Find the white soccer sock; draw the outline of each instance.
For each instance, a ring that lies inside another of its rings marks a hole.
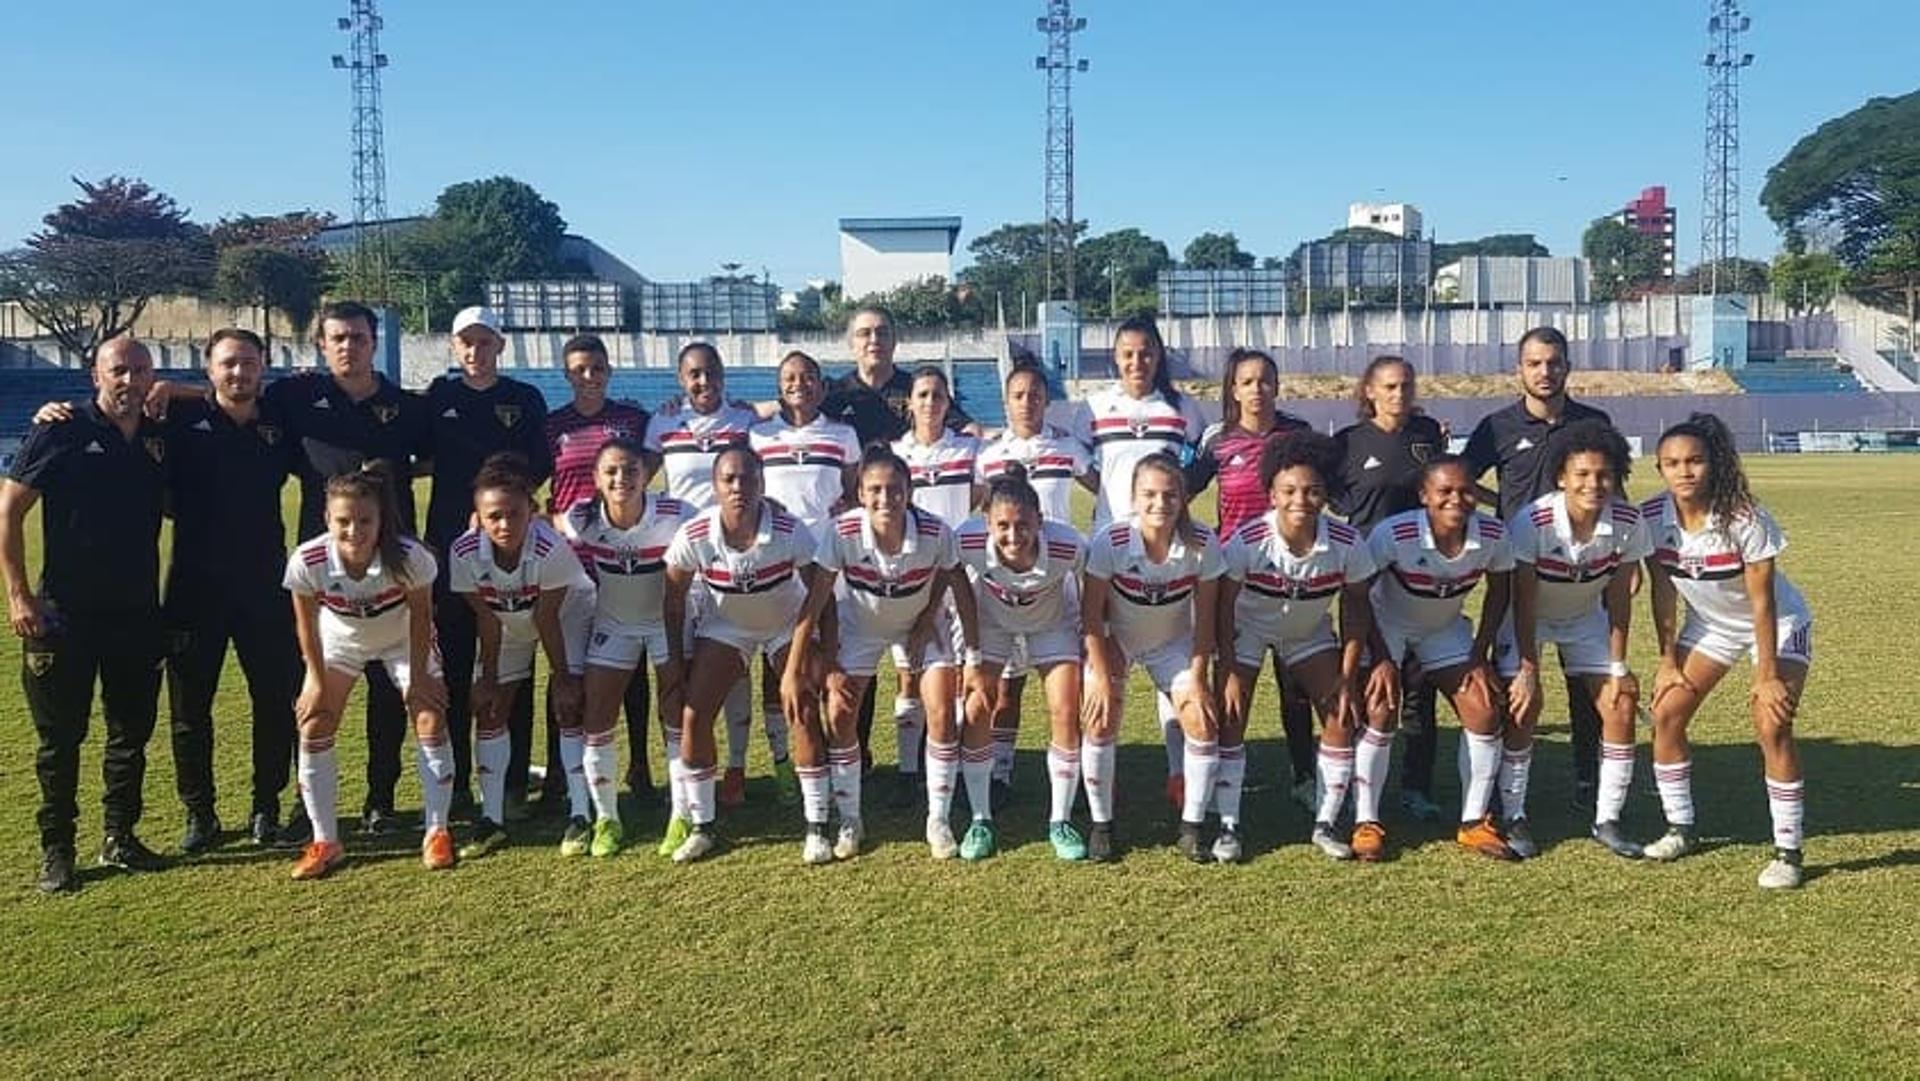
[[[1321,797],[1316,816],[1316,823],[1332,824],[1337,821],[1355,775],[1355,750],[1351,747],[1337,747],[1321,744],[1318,755],[1318,773],[1321,789]]]
[[[1780,849],[1798,850],[1803,846],[1804,780],[1779,781],[1769,777],[1765,780],[1775,846]]]
[[[1157,693],[1155,701],[1159,720],[1162,730],[1167,762],[1167,776],[1179,775],[1183,772],[1185,738],[1178,719],[1178,713],[1170,699],[1165,693]]]
[[[604,821],[619,821],[618,798],[618,747],[615,730],[587,735],[583,749],[582,765],[585,784],[595,818]]]
[[[1462,742],[1466,748],[1465,767],[1461,772],[1462,798],[1461,822],[1477,822],[1485,817],[1500,769],[1502,746],[1498,734],[1482,734],[1463,729]]]
[[[798,776],[802,802],[804,820],[810,825],[824,825],[828,822],[832,790],[828,766],[797,766],[796,771]]]
[[[992,779],[1010,784],[1014,766],[1018,732],[1018,728],[1005,728],[995,727],[991,729],[993,757]]]
[[[1632,743],[1622,744],[1603,742],[1601,746],[1595,816],[1595,825],[1618,821],[1629,793],[1634,769],[1634,747]]]
[[[832,797],[842,822],[858,821],[861,816],[861,779],[862,765],[860,749],[857,745],[849,748],[829,748],[828,754],[829,764],[828,768]]]
[[[1218,752],[1218,769],[1213,789],[1213,803],[1223,829],[1237,829],[1241,811],[1246,763],[1245,744],[1230,747],[1222,746]]]
[[[1691,764],[1690,759],[1675,763],[1661,763],[1657,761],[1652,765],[1665,819],[1670,826],[1687,827],[1694,825],[1695,816],[1690,783]]]
[[[302,798],[313,832],[313,840],[317,842],[338,842],[337,810],[338,788],[338,770],[333,741],[329,736],[324,742],[301,739],[298,752],[298,777]]]
[[[1380,822],[1379,804],[1384,791],[1391,762],[1392,750],[1396,732],[1377,730],[1369,726],[1362,729],[1359,745],[1354,749],[1353,784],[1356,823]]]
[[[506,776],[512,749],[505,727],[491,731],[476,731],[473,747],[474,762],[481,798],[483,816],[497,824],[503,824]]]
[[[1049,823],[1070,821],[1080,781],[1080,751],[1072,749],[1065,749],[1050,744],[1047,753],[1050,791]]]
[[[927,795],[929,816],[944,821],[948,818],[960,767],[960,746],[958,742],[940,743],[929,737],[926,742]]]
[[[687,790],[688,811],[694,826],[708,826],[714,821],[716,812],[715,791],[717,770],[713,767],[698,768],[689,766],[686,772],[685,786]]]
[[[560,752],[562,767],[565,771],[569,806],[569,816],[573,818],[586,818],[591,811],[589,795],[584,766],[585,735],[582,729],[563,729],[560,734]]]
[[[447,828],[449,807],[454,776],[454,762],[448,741],[443,738],[432,741],[418,740],[416,766],[423,792],[423,818],[426,830]]]
[[[922,744],[925,736],[925,717],[923,705],[919,699],[902,697],[895,700],[894,709],[898,771],[902,774],[919,774],[921,767]]]
[[[1526,817],[1526,805],[1534,747],[1532,743],[1518,750],[1508,748],[1503,750],[1498,769],[1498,787],[1501,797],[1502,812],[1505,820],[1510,822]]]
[[[762,718],[771,759],[776,762],[787,760],[790,753],[788,725],[783,711],[777,708],[769,709],[763,708]]]
[[[681,757],[682,747],[682,729],[676,726],[663,729],[668,767],[670,811],[671,817],[690,822],[687,808],[686,777],[687,772]]]
[[[1183,770],[1185,782],[1182,815],[1183,822],[1191,824],[1204,822],[1208,804],[1213,793],[1219,766],[1218,746],[1215,742],[1189,739],[1185,743]]]
[[[979,748],[963,748],[961,752],[961,772],[967,795],[972,819],[976,821],[991,820],[990,794],[994,754],[994,747],[990,744]]]
[[[750,741],[751,717],[751,704],[748,680],[744,678],[731,688],[724,702],[723,711],[725,715],[728,741],[727,765],[729,769],[745,769]]]
[[[1081,774],[1088,798],[1091,820],[1096,823],[1110,823],[1113,816],[1114,773],[1117,761],[1117,745],[1113,742],[1102,743],[1089,739],[1082,742],[1080,750]]]

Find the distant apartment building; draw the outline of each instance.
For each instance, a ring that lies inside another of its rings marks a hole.
[[[1615,219],[1644,235],[1659,238],[1663,253],[1663,276],[1670,279],[1675,276],[1676,268],[1675,258],[1677,230],[1677,216],[1675,208],[1667,204],[1665,186],[1651,186],[1643,189],[1639,196],[1614,215]]]
[[[1405,203],[1385,203],[1381,204],[1358,202],[1349,205],[1348,228],[1368,228],[1386,232],[1399,237],[1417,239],[1423,235],[1423,224],[1420,212],[1414,205]]]

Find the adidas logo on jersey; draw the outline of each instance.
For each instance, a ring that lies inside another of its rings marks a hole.
[[[458,419],[459,415],[456,408],[450,406],[440,414],[442,419]]]
[[[88,454],[105,454],[104,447],[97,441],[90,441],[83,450]]]
[[[1515,444],[1515,451],[1523,451],[1533,448],[1535,445],[1529,438],[1523,437]]]
[[[1363,463],[1362,468],[1366,470],[1374,469],[1380,467],[1383,463],[1376,457],[1369,455]]]
[[[208,432],[212,432],[212,427],[209,420],[203,418],[192,425],[193,430]]]
[[[313,401],[313,408],[318,409],[331,409],[330,399],[323,397]]]

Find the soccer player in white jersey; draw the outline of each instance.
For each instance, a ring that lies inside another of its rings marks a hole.
[[[505,844],[505,793],[509,754],[508,718],[521,684],[533,678],[535,649],[544,650],[549,663],[551,695],[559,729],[578,728],[582,700],[581,675],[594,605],[593,584],[566,540],[535,512],[535,488],[523,457],[507,451],[487,457],[472,482],[476,525],[449,543],[447,571],[451,593],[463,596],[474,613],[478,642],[470,701],[475,734],[474,750],[482,808],[460,858],[475,859]]]
[[[1050,725],[1048,757],[1050,780],[1049,841],[1057,858],[1083,861],[1089,854],[1087,842],[1072,825],[1072,811],[1080,781],[1082,751],[1080,722],[1082,678],[1080,579],[1085,566],[1085,541],[1071,526],[1042,518],[1037,494],[1014,467],[988,486],[984,516],[966,522],[957,533],[958,552],[969,576],[980,621],[980,673],[969,684],[983,689],[967,696],[969,725],[987,726],[994,704],[983,691],[996,685],[1015,650],[1023,647],[1029,664],[1042,678]]]
[[[854,473],[860,457],[859,443],[852,427],[825,417],[820,410],[826,392],[819,364],[804,351],[789,351],[777,370],[779,415],[757,422],[751,430],[751,444],[766,468],[767,494],[821,537],[835,513],[853,503]]]
[[[657,708],[664,736],[671,777],[680,754],[682,700],[679,667],[671,663],[663,607],[665,556],[675,534],[691,513],[677,499],[644,491],[648,473],[639,442],[615,437],[602,446],[593,464],[597,498],[572,506],[563,520],[565,532],[598,581],[585,659],[584,708],[578,724],[561,730],[561,755],[568,774],[569,822],[561,842],[561,855],[606,857],[617,853],[625,839],[616,796],[619,770],[616,726],[630,681],[643,659],[653,666]],[[669,783],[670,817],[662,854],[670,856],[690,831],[682,786]]]
[[[1626,661],[1631,619],[1632,571],[1652,550],[1638,507],[1619,496],[1631,468],[1631,452],[1624,438],[1606,422],[1581,420],[1554,441],[1548,467],[1559,488],[1524,507],[1508,525],[1515,564],[1512,605],[1496,643],[1496,667],[1507,688],[1509,716],[1498,783],[1506,839],[1516,856],[1526,860],[1538,853],[1525,812],[1536,725],[1544,701],[1538,673],[1540,650],[1548,642],[1558,646],[1562,670],[1591,698],[1602,721],[1601,748],[1593,837],[1618,856],[1638,859],[1642,847],[1623,836],[1619,820],[1632,779],[1638,684]]]
[[[1068,432],[1045,421],[1050,395],[1045,373],[1033,363],[1021,363],[1009,370],[1003,389],[1007,427],[982,445],[976,464],[976,483],[984,485],[1005,474],[1009,465],[1018,464],[1038,496],[1044,519],[1072,524],[1072,493],[1077,487],[1098,493],[1099,479],[1086,446]],[[992,721],[994,749],[993,791],[996,804],[1009,799],[1025,679],[1025,665],[1016,657],[1004,671]]]
[[[1658,467],[1667,492],[1641,506],[1654,549],[1649,563],[1653,617],[1661,658],[1650,701],[1654,727],[1654,772],[1668,826],[1667,834],[1645,847],[1647,858],[1674,860],[1696,848],[1687,727],[1705,699],[1744,653],[1754,663],[1750,710],[1763,758],[1775,853],[1758,878],[1761,888],[1793,888],[1801,884],[1804,780],[1793,728],[1811,660],[1811,615],[1801,594],[1774,565],[1786,542],[1773,517],[1753,498],[1730,433],[1719,417],[1698,413],[1663,433],[1657,448]],[[1686,621],[1676,626],[1676,597],[1687,601]]]
[[[816,864],[856,856],[863,838],[858,720],[859,705],[884,653],[890,652],[899,671],[918,673],[928,724],[926,764],[929,775],[926,837],[934,859],[983,859],[995,851],[989,795],[992,749],[984,717],[962,721],[955,709],[962,667],[977,656],[978,633],[973,597],[959,562],[952,530],[936,516],[910,505],[908,466],[888,449],[875,445],[862,459],[856,480],[861,506],[837,516],[821,540],[808,602],[794,634],[803,643],[819,632],[817,651],[790,650],[782,692],[789,714],[808,719],[795,728],[807,830],[803,861]],[[973,820],[964,842],[956,843],[949,819],[957,778],[964,778]],[[957,611],[962,647],[957,657],[944,622],[949,597]],[[840,831],[831,849],[826,840],[829,789],[840,816]],[[828,698],[824,730],[813,707],[823,688]],[[835,618],[823,618],[831,604]]]
[[[1178,844],[1181,854],[1199,863],[1211,859],[1200,835],[1218,772],[1218,722],[1212,675],[1217,621],[1215,606],[1223,563],[1215,534],[1192,520],[1182,468],[1172,456],[1158,453],[1141,458],[1134,467],[1133,514],[1095,530],[1089,540],[1081,611],[1087,661],[1083,687],[1081,764],[1092,818],[1088,852],[1110,856],[1118,736],[1125,709],[1125,682],[1131,666],[1143,667],[1157,691],[1171,698],[1184,736],[1184,795]],[[1230,826],[1222,835],[1237,850]]]
[[[1377,570],[1371,551],[1358,531],[1323,514],[1339,482],[1340,451],[1331,440],[1308,431],[1263,446],[1259,467],[1272,509],[1242,522],[1223,547],[1225,570],[1218,601],[1220,649],[1228,667],[1222,681],[1221,768],[1214,801],[1223,830],[1213,849],[1216,860],[1231,862],[1239,857],[1237,836],[1244,772],[1244,740],[1261,669],[1270,652],[1321,715],[1323,725],[1317,764],[1319,787],[1311,842],[1331,859],[1352,859],[1353,848],[1333,834],[1354,776],[1354,737],[1363,725],[1358,684],[1373,620],[1368,592]],[[1336,639],[1330,612],[1336,597],[1340,603],[1340,629]]]
[[[707,342],[693,342],[681,347],[677,361],[678,378],[684,395],[679,403],[665,406],[650,417],[643,443],[663,471],[667,493],[697,514],[714,503],[713,469],[718,453],[731,446],[750,447],[751,431],[760,418],[753,408],[728,401],[725,396],[725,366],[716,348]],[[745,771],[750,736],[751,706],[748,680],[743,679],[731,690],[725,704],[728,740],[728,767],[720,783],[720,800],[731,807],[745,801]],[[798,791],[788,755],[786,724],[770,700],[762,698],[768,743],[781,792]],[[702,590],[694,595],[695,611],[707,598]]]
[[[1152,318],[1138,317],[1123,321],[1116,330],[1112,352],[1117,378],[1112,388],[1092,392],[1077,408],[1071,430],[1074,437],[1090,448],[1101,481],[1093,514],[1093,530],[1131,514],[1133,468],[1142,457],[1155,452],[1171,453],[1184,464],[1192,460],[1207,424],[1194,399],[1174,388],[1161,335]],[[1157,694],[1156,701],[1167,757],[1169,800],[1177,807],[1183,805],[1182,731],[1170,699]]]
[[[1412,661],[1447,698],[1463,725],[1460,765],[1463,804],[1456,838],[1461,847],[1500,860],[1514,857],[1487,811],[1501,762],[1501,721],[1489,659],[1496,631],[1508,605],[1514,562],[1504,526],[1495,518],[1476,513],[1476,494],[1465,463],[1454,455],[1433,456],[1422,470],[1421,508],[1390,516],[1375,526],[1368,543],[1378,571],[1370,596],[1375,619],[1367,697],[1368,722],[1355,755],[1355,828],[1352,845],[1356,857],[1371,861],[1383,858],[1385,834],[1377,810],[1387,773],[1401,694],[1400,666]],[[1488,586],[1477,635],[1463,612],[1466,597],[1484,578]]]
[[[375,462],[354,473],[332,477],[325,486],[326,533],[302,543],[289,558],[283,584],[291,594],[305,677],[295,708],[300,728],[297,777],[314,834],[291,871],[295,880],[325,877],[345,859],[337,822],[338,772],[334,743],[343,707],[368,663],[381,662],[402,694],[414,722],[418,747],[416,763],[423,792],[425,831],[421,859],[430,870],[452,867],[457,857],[447,821],[454,771],[444,715],[446,696],[431,620],[431,587],[438,568],[428,548],[402,533],[393,480],[383,463]]]
[[[712,478],[717,503],[683,524],[668,549],[663,616],[670,632],[687,624],[689,591],[697,581],[708,593],[696,610],[686,636],[668,633],[671,662],[684,668],[683,741],[678,765],[692,830],[670,856],[678,864],[700,859],[715,848],[715,749],[712,722],[730,688],[745,681],[753,655],[763,655],[767,671],[777,676],[785,670],[788,646],[805,603],[817,548],[813,535],[795,518],[764,500],[763,466],[750,448],[736,445],[718,453]]]
[[[909,466],[912,504],[955,529],[970,518],[981,491],[975,477],[980,441],[973,435],[948,430],[946,420],[953,401],[944,370],[934,366],[923,366],[913,373],[908,405],[910,429],[892,444],[892,451]],[[894,707],[900,780],[892,799],[896,806],[906,806],[919,796],[921,753],[927,726],[926,707],[919,695],[919,675],[900,668]],[[942,620],[942,628],[951,633],[951,614]]]

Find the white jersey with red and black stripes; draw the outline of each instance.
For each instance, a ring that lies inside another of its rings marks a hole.
[[[282,585],[291,593],[316,597],[320,605],[319,624],[323,637],[346,644],[362,654],[403,648],[408,644],[409,624],[406,592],[431,586],[439,570],[431,550],[411,538],[400,538],[406,554],[405,581],[390,571],[377,554],[363,575],[356,579],[347,573],[331,536],[322,534],[303,543],[290,555]]]
[[[668,566],[694,575],[709,592],[700,605],[700,619],[715,621],[726,633],[706,635],[733,642],[773,640],[791,632],[804,606],[807,589],[800,572],[815,561],[817,541],[796,517],[763,504],[753,540],[746,550],[735,550],[723,541],[720,507],[708,508],[683,523],[665,555]]]
[[[1426,509],[1418,508],[1388,517],[1376,525],[1369,538],[1370,553],[1379,569],[1370,596],[1376,617],[1414,637],[1445,628],[1461,615],[1465,599],[1488,573],[1510,572],[1515,564],[1504,526],[1496,518],[1476,513],[1469,516],[1462,550],[1451,559],[1441,553],[1434,542]]]
[[[958,554],[953,531],[937,516],[911,508],[900,551],[890,555],[880,548],[867,510],[858,507],[836,517],[828,534],[821,539],[817,560],[821,567],[839,574],[845,588],[838,591],[838,616],[842,635],[884,641],[902,640],[925,609],[934,579],[957,564]]]
[[[1575,540],[1567,512],[1565,492],[1555,491],[1537,498],[1509,523],[1509,541],[1515,561],[1533,565],[1538,583],[1536,618],[1545,623],[1572,621],[1595,610],[1607,586],[1622,566],[1630,567],[1647,557],[1652,547],[1637,505],[1616,498],[1597,520],[1590,538],[1584,542]]]
[[[1144,538],[1135,520],[1129,519],[1098,531],[1089,539],[1086,574],[1109,582],[1108,628],[1124,652],[1134,658],[1194,633],[1194,592],[1202,582],[1216,581],[1225,570],[1221,551],[1213,530],[1193,522],[1194,539],[1184,539],[1176,529],[1165,562],[1155,563],[1146,550]]]
[[[1036,635],[1051,631],[1065,631],[1077,639],[1080,626],[1079,577],[1085,566],[1086,542],[1068,525],[1044,519],[1037,539],[1038,551],[1033,567],[1023,571],[1013,569],[1001,561],[984,520],[976,518],[965,523],[955,532],[960,561],[967,567],[983,624],[1010,635]]]
[[[984,485],[1005,474],[1010,464],[1018,463],[1026,469],[1026,479],[1039,497],[1043,517],[1068,524],[1072,518],[1071,497],[1081,478],[1091,470],[1092,458],[1086,445],[1063,430],[1051,425],[1044,425],[1033,437],[1021,437],[1006,429],[982,446],[977,461],[977,480]]]
[[[1157,391],[1136,399],[1117,386],[1092,392],[1076,411],[1072,435],[1091,448],[1094,464],[1102,477],[1094,515],[1095,527],[1128,517],[1132,507],[1133,471],[1139,461],[1152,453],[1165,452],[1185,464],[1208,425],[1191,395],[1180,395],[1176,406]]]
[[[1370,549],[1355,528],[1323,516],[1318,521],[1313,542],[1306,553],[1295,555],[1280,534],[1276,511],[1243,522],[1223,548],[1224,572],[1241,586],[1234,603],[1234,623],[1257,641],[1287,643],[1306,642],[1330,627],[1330,606],[1344,587],[1372,580],[1378,570]]]
[[[496,547],[485,533],[475,528],[456,538],[449,547],[449,587],[453,593],[475,595],[500,621],[503,641],[524,642],[538,638],[533,622],[534,608],[542,593],[552,590],[586,591],[594,586],[568,542],[544,520],[534,518],[523,543],[519,560],[510,571],[499,566]]]
[[[975,436],[948,430],[933,444],[922,444],[911,432],[893,442],[892,449],[909,467],[912,501],[916,507],[935,515],[955,529],[972,515],[972,489],[981,443]]]
[[[643,492],[643,511],[634,525],[624,529],[609,521],[603,500],[597,499],[575,505],[564,518],[565,531],[587,571],[597,582],[596,622],[630,626],[658,624],[662,619],[665,555],[678,529],[692,513],[683,503],[671,497]]]
[[[1682,526],[1670,495],[1664,494],[1642,504],[1640,509],[1652,542],[1653,558],[1666,572],[1688,607],[1689,618],[1710,630],[1738,639],[1750,639],[1753,633],[1752,608],[1744,572],[1748,563],[1775,558],[1787,547],[1784,535],[1770,513],[1758,503],[1723,527],[1719,517],[1711,517],[1700,532],[1688,532]],[[1801,594],[1776,565],[1773,581],[1776,616],[1783,620],[1797,616],[1803,623],[1811,617]]]
[[[795,426],[781,416],[756,423],[750,434],[752,446],[764,464],[766,495],[780,502],[785,509],[796,516],[818,536],[824,535],[824,525],[833,517],[833,509],[845,495],[845,471],[859,461],[860,445],[852,427],[819,415],[808,424]]]
[[[699,511],[713,504],[712,471],[717,454],[731,446],[750,446],[751,430],[759,419],[753,409],[727,402],[711,413],[703,414],[684,403],[655,413],[649,420],[643,442],[645,449],[661,454],[668,494]]]

